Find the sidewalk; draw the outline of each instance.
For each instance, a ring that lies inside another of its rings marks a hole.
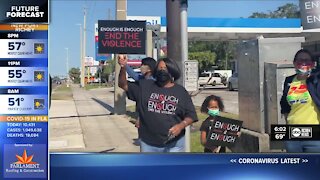
[[[113,93],[110,88],[101,88],[88,91],[82,89],[77,85],[72,85],[73,96],[73,100],[53,100],[50,112],[50,119],[49,123],[50,129],[50,140],[49,147],[51,152],[114,152],[139,152],[139,147],[136,143],[137,134],[137,130],[132,123],[129,122],[129,118],[124,115],[109,115],[113,108]]]

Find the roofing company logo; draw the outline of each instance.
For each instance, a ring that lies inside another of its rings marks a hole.
[[[34,155],[29,156],[28,157],[27,152],[25,149],[22,156],[16,155],[16,157],[18,161],[14,163],[17,164],[37,164],[37,163],[32,161],[34,156]]]
[[[44,43],[34,43],[34,54],[44,54],[44,50],[45,46]]]
[[[22,169],[24,169],[24,172],[31,171],[33,171],[33,169],[38,169],[40,168],[40,164],[37,164],[39,163],[33,161],[33,159],[34,155],[29,156],[27,155],[27,151],[28,150],[24,149],[22,156],[16,154],[17,161],[10,164],[10,168],[17,170]],[[29,170],[26,170],[27,169]]]
[[[3,155],[4,159],[3,162],[3,166],[4,178],[25,178],[23,179],[32,178],[47,178],[47,145],[45,144],[4,144],[4,151]]]

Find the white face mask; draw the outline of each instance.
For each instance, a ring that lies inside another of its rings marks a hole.
[[[298,67],[300,68],[296,69],[296,73],[302,75],[310,75],[311,71],[312,71],[312,67],[310,66],[300,66]]]

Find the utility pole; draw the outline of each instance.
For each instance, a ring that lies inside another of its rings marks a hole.
[[[152,34],[152,30],[147,30],[146,33],[146,56],[149,57],[153,57],[153,41]]]
[[[66,82],[68,88],[69,86],[69,49],[67,48],[65,48],[66,52],[67,52],[66,61],[67,76],[67,84]]]
[[[114,94],[114,114],[125,114],[126,112],[126,95],[123,90],[119,87],[118,86],[120,67],[121,66],[117,63],[118,55],[116,55],[115,58],[116,58],[115,69],[115,75]],[[126,20],[127,16],[127,0],[116,0],[116,20]]]
[[[108,8],[108,20],[111,20],[111,10],[112,9]]]
[[[82,36],[83,38],[82,33],[82,24],[76,24],[79,26],[80,32],[80,71],[81,73],[83,69],[82,67],[83,61],[82,63],[83,59],[83,43]],[[84,84],[81,83],[83,83],[82,80],[82,75],[80,81],[80,86],[83,87],[84,87]]]
[[[85,70],[84,59],[86,56],[86,6],[84,9],[84,16],[83,31],[83,38],[82,43],[83,41],[82,49],[83,47],[82,52],[81,67],[81,87],[85,87]]]
[[[168,58],[176,61],[181,71],[181,78],[176,82],[184,87],[185,69],[184,71],[185,62],[188,58],[188,43],[187,20],[187,6],[188,8],[187,0],[166,0],[166,6],[167,28],[167,46]],[[185,140],[186,138],[185,144],[186,148],[185,149],[186,152],[190,152],[190,125],[186,129]]]

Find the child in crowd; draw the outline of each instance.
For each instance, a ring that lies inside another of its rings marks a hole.
[[[201,143],[204,147],[204,152],[207,153],[214,153],[225,152],[225,147],[218,146],[210,149],[206,147],[206,143],[208,134],[210,132],[212,124],[213,124],[216,118],[219,114],[220,112],[224,111],[224,105],[221,98],[217,96],[213,95],[211,95],[207,97],[202,104],[201,108],[201,112],[209,115],[205,121],[204,120],[200,128],[201,133],[200,137]]]

